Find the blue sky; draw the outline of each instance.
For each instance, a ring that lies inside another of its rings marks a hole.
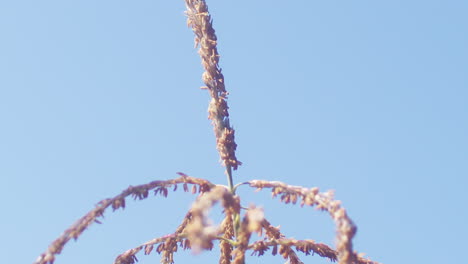
[[[359,228],[354,248],[381,263],[456,263],[462,260],[468,234],[465,190],[468,185],[468,76],[468,3],[464,1],[283,1],[208,1],[219,41],[218,47],[229,96],[231,122],[235,127],[239,158],[244,164],[234,175],[236,182],[257,179],[275,180],[324,190],[333,189]],[[0,59],[0,175],[2,182],[3,215],[0,219],[2,259],[6,263],[31,263],[64,230],[102,199],[115,195],[128,186],[175,177],[179,171],[220,184],[226,183],[216,150],[214,137],[207,115],[208,93],[200,89],[202,70],[197,52],[193,47],[193,34],[186,25],[184,1],[70,1],[18,1],[0,1]],[[118,254],[151,238],[172,233],[193,201],[192,195],[176,192],[166,199],[151,197],[144,201],[128,202],[126,210],[107,213],[102,225],[94,225],[76,242],[69,243],[55,263],[111,263]],[[280,225],[286,235],[334,244],[334,227],[328,216],[315,210],[285,205],[271,199],[268,192],[256,193],[246,187],[239,190],[244,206],[253,203],[264,207],[266,215],[274,225]],[[176,263],[216,263],[216,252],[193,257],[190,253],[176,255]],[[139,255],[140,263],[158,263],[160,257]],[[306,263],[329,263],[315,256],[301,259]],[[270,263],[285,263],[280,257],[267,258]],[[220,211],[217,207],[211,214],[219,218]],[[262,263],[255,256],[247,263]]]

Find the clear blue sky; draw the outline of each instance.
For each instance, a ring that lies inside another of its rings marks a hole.
[[[236,130],[239,158],[244,164],[235,174],[235,182],[253,179],[270,179],[327,190],[332,188],[359,227],[354,249],[382,263],[460,263],[465,256],[468,218],[466,188],[468,184],[468,1],[451,1],[376,1],[365,0],[347,1],[264,1],[213,1],[208,2],[219,40],[220,61],[230,96],[231,121]],[[186,25],[184,1],[58,0],[0,1],[0,165],[2,213],[0,220],[0,246],[3,263],[31,263],[65,229],[102,199],[115,195],[128,186],[175,177],[178,171],[226,184],[223,168],[219,165],[212,128],[207,117],[208,93],[200,89],[202,70],[197,52],[193,47],[193,34]],[[107,212],[102,225],[94,225],[76,242],[70,242],[55,263],[111,263],[118,254],[149,239],[173,232],[195,197],[178,191],[165,199],[152,197],[144,201],[129,202],[125,211]],[[283,205],[266,192],[256,193],[243,187],[244,205],[254,203],[265,208],[266,215],[274,225],[280,225],[286,235],[334,244],[334,226],[328,216],[315,210]],[[190,253],[176,255],[176,263],[217,263],[217,252],[193,257]],[[159,263],[159,255],[140,256],[140,263]],[[315,256],[302,259],[306,263],[329,263]],[[269,263],[284,263],[283,258],[268,258]],[[261,263],[261,259],[249,258],[247,263]],[[220,215],[219,208],[211,213],[216,218]]]

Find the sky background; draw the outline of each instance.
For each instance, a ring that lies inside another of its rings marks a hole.
[[[467,228],[468,144],[468,2],[451,0],[377,1],[364,0],[346,1],[292,1],[238,0],[208,2],[219,41],[218,46],[229,99],[231,122],[235,128],[239,159],[244,163],[234,175],[235,182],[257,179],[268,179],[327,190],[333,189],[358,227],[354,249],[381,263],[459,263],[465,259]],[[184,1],[58,0],[0,1],[0,165],[2,213],[0,220],[0,248],[2,263],[32,263],[57,236],[101,200],[116,195],[129,186],[176,177],[178,171],[220,184],[227,184],[216,150],[212,128],[207,118],[208,92],[200,90],[202,69],[197,51],[193,46],[193,33],[186,25]],[[153,197],[137,202],[128,201],[126,210],[106,213],[102,225],[93,225],[75,242],[71,241],[57,258],[56,264],[111,263],[117,255],[150,239],[173,232],[195,197],[177,190],[167,198]],[[242,203],[262,206],[272,225],[279,225],[287,236],[299,239],[312,239],[334,245],[334,225],[328,215],[310,208],[282,204],[266,191],[256,193],[247,187],[241,187]],[[188,252],[175,255],[176,263],[216,263],[219,255],[217,250],[195,256]],[[280,256],[266,258],[248,257],[248,263],[285,263]],[[159,263],[159,256],[138,254],[139,264]],[[306,263],[330,263],[316,256],[301,258]],[[218,219],[221,211],[217,206],[210,215]]]

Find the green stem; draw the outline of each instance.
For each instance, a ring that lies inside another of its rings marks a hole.
[[[235,194],[235,190],[233,182],[232,173],[232,167],[229,165],[226,166],[226,171],[228,184],[230,191],[234,196]],[[240,215],[236,213],[232,216],[232,218],[234,226],[234,236],[237,240],[238,234],[238,230],[240,226]]]
[[[241,182],[243,183],[239,183],[235,185],[233,189],[234,193],[235,193],[235,192],[239,186],[244,185],[246,185],[250,183],[248,182]]]
[[[235,192],[232,176],[232,169],[230,165],[227,165],[226,168],[227,179],[229,188],[232,194],[235,194]]]
[[[219,240],[223,240],[229,243],[233,246],[238,246],[239,244],[239,242],[229,239],[223,237],[217,236],[216,238]]]

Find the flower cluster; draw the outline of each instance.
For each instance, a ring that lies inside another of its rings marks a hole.
[[[353,248],[350,242],[354,233],[343,227],[354,226],[344,210],[337,201],[333,200],[331,192],[320,193],[317,188],[305,188],[297,186],[291,186],[284,183],[255,180],[248,182],[250,186],[258,189],[271,188],[273,196],[280,196],[282,201],[286,203],[295,203],[300,199],[302,205],[310,205],[329,212],[337,224],[337,251],[324,244],[309,240],[298,240],[285,237],[278,227],[274,227],[267,219],[261,209],[254,206],[247,208],[241,206],[240,197],[233,194],[227,186],[216,185],[206,180],[192,177],[179,172],[180,178],[164,181],[155,181],[142,185],[129,187],[120,194],[112,198],[103,200],[92,210],[81,218],[50,245],[46,252],[40,255],[35,264],[53,264],[56,254],[60,253],[66,243],[72,238],[78,238],[87,227],[94,222],[99,222],[98,218],[102,217],[106,208],[111,207],[115,210],[125,207],[125,198],[131,195],[134,199],[141,200],[147,198],[150,191],[163,196],[167,196],[170,187],[174,192],[178,185],[182,185],[185,192],[198,193],[198,197],[174,233],[153,239],[132,249],[127,250],[116,258],[113,264],[134,264],[137,260],[136,254],[143,250],[146,255],[156,252],[162,256],[161,264],[174,264],[174,254],[180,248],[185,249],[192,249],[195,253],[204,250],[210,250],[214,247],[214,243],[218,240],[221,252],[220,264],[240,264],[245,263],[246,251],[252,251],[251,255],[263,256],[271,247],[271,255],[279,254],[291,264],[303,264],[296,252],[301,252],[307,255],[318,255],[340,263],[353,264],[378,264],[363,258],[348,249]],[[211,209],[217,203],[222,203],[224,218],[219,226],[214,226],[208,216]],[[250,242],[253,232],[262,238],[258,241]],[[241,220],[240,217],[243,207],[245,212]]]
[[[251,187],[255,187],[259,190],[265,188],[271,188],[273,197],[279,196],[282,202],[295,204],[299,198],[301,201],[301,205],[316,206],[318,209],[328,211],[335,222],[337,227],[337,249],[339,253],[338,258],[340,264],[347,264],[355,262],[356,258],[356,254],[353,252],[352,243],[352,239],[356,232],[356,226],[348,216],[345,209],[341,207],[341,202],[333,199],[333,192],[319,193],[319,188],[310,188],[310,189],[299,186],[293,186],[280,182],[274,182],[258,180],[253,180],[248,182]]]
[[[206,180],[179,173],[180,177],[164,181],[153,181],[147,184],[129,187],[115,197],[100,201],[94,208],[66,230],[37,259],[33,264],[53,264],[56,256],[72,238],[76,240],[93,222],[99,223],[106,209],[110,207],[114,210],[126,207],[126,198],[132,197],[136,200],[146,199],[151,191],[156,195],[167,197],[170,191],[176,191],[181,184],[183,191],[199,195],[179,225],[173,233],[152,239],[122,253],[115,259],[114,264],[134,264],[137,260],[136,254],[142,251],[147,255],[156,252],[161,255],[161,264],[174,264],[174,255],[180,248],[185,250],[190,249],[195,253],[204,250],[212,250],[215,244],[219,242],[220,254],[219,264],[245,264],[246,252],[251,251],[251,255],[262,256],[271,249],[271,255],[279,255],[292,264],[303,264],[297,253],[301,252],[305,255],[317,255],[342,264],[379,264],[370,260],[365,259],[353,251],[352,240],[356,232],[356,227],[339,201],[334,200],[332,192],[320,193],[318,188],[308,188],[288,185],[284,183],[256,180],[233,186],[231,169],[236,170],[241,163],[235,156],[236,147],[234,131],[229,122],[227,99],[228,93],[225,88],[224,77],[218,64],[217,40],[205,0],[185,0],[187,8],[188,25],[192,27],[195,34],[195,46],[200,46],[199,52],[204,69],[203,80],[211,96],[211,100],[208,111],[214,127],[218,151],[228,174],[228,186],[216,185]],[[296,204],[299,200],[301,205],[314,206],[318,209],[328,212],[336,224],[336,250],[324,244],[307,239],[303,240],[288,238],[269,222],[262,209],[252,205],[248,208],[241,206],[241,198],[235,194],[236,188],[245,184],[260,190],[266,188],[271,190],[273,197],[279,197],[282,202]],[[216,203],[221,203],[223,210],[224,218],[219,226],[214,225],[209,218],[209,212]],[[252,233],[261,237],[258,241],[251,242]]]
[[[35,264],[53,264],[56,255],[60,253],[67,242],[72,239],[77,239],[93,222],[100,223],[99,218],[103,217],[104,211],[111,206],[114,211],[120,208],[125,208],[125,199],[130,196],[137,200],[141,200],[147,198],[150,191],[154,191],[155,196],[159,194],[165,197],[167,197],[169,191],[168,189],[172,187],[175,192],[178,184],[182,184],[185,192],[189,191],[189,185],[192,185],[192,192],[197,191],[201,193],[207,192],[215,185],[206,180],[188,176],[182,173],[179,173],[180,177],[175,179],[164,181],[153,181],[147,184],[136,186],[130,186],[120,194],[112,198],[101,200],[96,207],[81,218],[73,225],[63,232],[63,234],[52,243],[45,252],[40,255],[34,263]]]
[[[187,9],[186,14],[188,18],[187,25],[190,26],[195,34],[195,46],[200,46],[199,51],[205,72],[201,75],[206,87],[210,91],[211,101],[208,109],[209,117],[213,124],[217,143],[217,148],[221,158],[222,163],[227,167],[236,170],[241,163],[236,157],[235,153],[237,146],[235,139],[234,130],[231,126],[229,120],[229,115],[227,101],[228,93],[225,88],[224,77],[218,63],[220,57],[217,50],[217,39],[212,24],[212,20],[205,1],[199,0],[185,0]]]

